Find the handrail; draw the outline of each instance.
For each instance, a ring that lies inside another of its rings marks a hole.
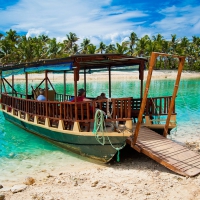
[[[64,102],[56,101],[40,101],[10,96],[9,94],[2,94],[1,103],[3,105],[2,107],[5,111],[5,106],[9,107],[13,109],[17,112],[23,113],[33,117],[36,116],[40,117],[44,119],[48,118],[51,120],[62,120],[65,122],[90,122],[94,121],[94,117],[96,109],[100,109],[104,111],[107,116],[105,120],[108,121],[124,121],[137,118],[138,114],[141,104],[141,99],[133,99],[132,97],[124,98],[116,98],[96,100],[90,101],[76,102],[62,101]],[[145,110],[145,115],[164,115],[168,112],[169,106],[171,100],[171,96],[166,97],[156,97],[147,99],[147,104]],[[154,104],[155,102],[159,105],[158,110],[156,108]],[[175,106],[173,111],[175,114]],[[74,107],[77,106],[77,109]]]
[[[169,110],[170,103],[172,98],[172,96],[163,96],[161,97],[157,97],[147,98],[146,106],[145,108],[144,115],[167,115]],[[132,110],[139,110],[141,106],[142,99],[140,98],[136,99],[132,99]],[[174,105],[172,113],[175,114],[175,105]]]
[[[63,95],[64,94],[55,93],[55,100],[62,102],[64,101],[68,101],[74,96],[72,95],[67,95],[69,94]]]

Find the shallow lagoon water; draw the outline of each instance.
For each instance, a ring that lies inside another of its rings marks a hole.
[[[82,157],[54,145],[32,134],[25,131],[5,120],[1,111],[0,113],[0,182],[13,181],[18,177],[33,174],[39,171],[46,170],[53,170],[55,165],[61,167],[71,167],[72,164],[80,164],[83,160],[87,162],[87,160]],[[187,141],[200,141],[200,88],[200,79],[185,79],[180,82],[178,94],[176,100],[177,124],[177,128],[172,131],[169,138],[179,143],[183,143]],[[138,81],[130,82],[132,81],[124,81],[118,82],[112,82],[112,97],[118,97],[132,96],[138,99],[139,95],[140,82]],[[152,80],[149,93],[149,97],[159,96],[172,95],[175,82],[174,80]],[[87,96],[97,97],[101,92],[105,92],[108,96],[108,82],[87,82]],[[55,89],[60,93],[63,93],[63,84],[54,82]],[[18,92],[19,91],[24,91],[24,85],[20,82],[15,85]],[[67,93],[73,95],[73,83],[67,85]],[[83,87],[83,83],[78,83],[79,88]],[[36,86],[38,82],[32,82],[31,85]]]

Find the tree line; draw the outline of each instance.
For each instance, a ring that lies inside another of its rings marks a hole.
[[[149,58],[152,52],[160,52],[170,54],[175,54],[179,55],[186,56],[186,61],[184,67],[185,70],[200,71],[200,37],[193,36],[191,41],[186,37],[181,38],[177,38],[176,34],[172,34],[170,40],[166,40],[160,33],[150,38],[147,34],[141,38],[138,38],[137,34],[133,32],[130,35],[127,41],[123,41],[122,43],[111,44],[107,45],[102,42],[97,46],[91,43],[90,39],[86,38],[78,45],[77,42],[79,40],[78,36],[74,33],[70,32],[69,34],[66,34],[66,38],[63,42],[59,42],[54,38],[50,38],[46,35],[40,35],[37,37],[27,37],[24,35],[20,35],[14,30],[11,29],[4,34],[0,33],[0,65],[4,65],[14,63],[19,63],[39,61],[41,59],[51,59],[68,57],[75,54],[93,54],[116,53]],[[155,68],[158,69],[177,69],[177,60],[171,57],[162,57],[157,60]]]

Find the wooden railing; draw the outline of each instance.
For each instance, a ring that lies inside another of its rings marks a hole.
[[[147,98],[147,100],[144,114],[147,115],[167,115],[169,110],[169,106],[171,102],[172,96],[167,96],[165,97],[159,97]],[[141,99],[132,99],[131,109],[134,111],[139,111],[141,106]],[[174,106],[172,114],[176,114],[175,110],[175,106]]]
[[[169,111],[169,107],[172,99],[172,96],[168,96],[166,97],[160,97],[148,98],[147,100],[145,112],[146,115],[167,115]],[[175,105],[173,108],[172,114],[176,114],[175,109]]]
[[[25,98],[27,96],[24,94],[16,92],[12,93],[13,92],[9,92],[5,94],[7,94],[15,97],[21,98]]]
[[[56,101],[41,101],[19,98],[6,94],[2,94],[1,103],[4,110],[7,106],[7,111],[10,112],[12,107],[17,116],[19,110],[22,115],[28,114],[30,119],[33,121],[35,116],[37,116],[43,120],[43,123],[47,117],[49,119],[53,122],[56,122],[58,126],[58,121],[62,120],[68,124],[76,121],[79,122],[93,122],[95,114],[96,108],[104,111],[106,116],[105,117],[105,121],[125,121],[129,119],[133,119],[137,118],[140,110],[141,99],[125,98],[115,98],[109,99],[95,100],[91,102],[87,101],[81,102],[72,102],[66,101],[62,102]],[[171,99],[171,96],[166,97],[149,98],[148,97],[144,115],[167,115]],[[174,106],[173,114],[175,114],[175,108]]]
[[[68,101],[74,96],[70,95],[65,94],[67,95],[65,95],[56,93],[55,100],[62,102],[64,101]]]

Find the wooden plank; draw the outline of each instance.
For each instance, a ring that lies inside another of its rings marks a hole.
[[[185,148],[182,148],[176,149],[176,151],[170,147],[167,147],[165,144],[165,150],[164,148],[162,149],[158,149],[159,153],[158,151],[157,154],[162,155],[162,152],[166,154],[167,152],[167,157],[170,156],[177,155],[177,153],[181,153],[186,152],[189,150]],[[146,147],[143,146],[144,145],[139,145],[141,146],[144,148],[149,149],[147,150],[152,151],[152,148]],[[153,148],[153,150],[155,153],[157,149]]]
[[[200,161],[196,162],[198,163],[190,164],[186,164],[183,166],[181,166],[180,170],[182,171],[186,171],[192,169],[192,168],[196,168],[200,169]]]
[[[150,139],[152,140],[147,140],[146,138],[143,140],[138,139],[138,142],[142,141],[142,143],[144,146],[147,145],[149,146],[147,147],[152,146],[156,146],[154,145],[160,146],[161,144],[161,146],[165,144],[171,144],[171,142],[170,141],[158,140],[157,139],[153,140],[155,138]]]
[[[145,127],[141,127],[138,135],[138,139],[135,145],[132,145],[132,149],[133,148],[137,151],[143,153],[164,166],[173,171],[179,174],[186,176],[194,176],[200,173],[200,154],[190,150],[189,149],[174,142],[158,134],[151,130],[149,130]],[[126,142],[131,145],[132,143],[133,137],[129,137]]]
[[[192,161],[196,161],[200,160],[200,156],[198,155],[195,156],[188,159],[186,159],[182,162],[186,162],[186,161],[191,164],[192,163],[194,162]],[[181,164],[180,163],[180,165],[181,165]]]
[[[194,153],[188,150],[186,154],[186,150],[184,153],[183,151],[178,154],[176,154],[172,156],[168,156],[167,152],[160,153],[158,149],[157,151],[153,149],[153,151],[150,151],[153,153],[157,155],[158,155],[163,159],[169,160],[171,158],[174,160],[186,160],[186,159],[191,157],[195,155],[191,153]],[[149,151],[152,149],[148,149]]]

